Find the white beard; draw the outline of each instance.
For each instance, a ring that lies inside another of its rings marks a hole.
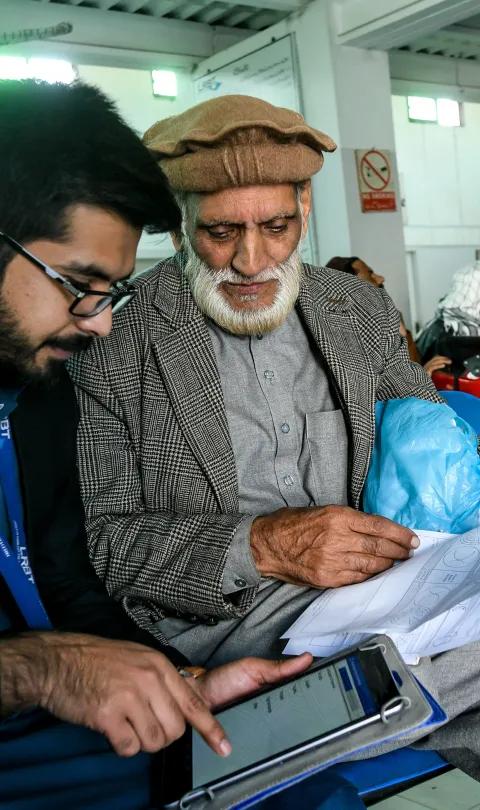
[[[255,277],[248,279],[248,283],[258,283],[274,280],[279,281],[272,305],[255,310],[237,310],[232,307],[219,288],[222,283],[245,283],[247,279],[239,273],[229,268],[214,271],[197,255],[189,239],[184,234],[183,239],[187,261],[185,271],[194,300],[201,311],[212,320],[228,332],[242,335],[263,334],[271,331],[282,323],[294,307],[299,294],[303,271],[300,243],[287,260],[281,263],[275,268],[263,270]],[[253,301],[257,299],[257,295],[246,295],[241,297],[242,301]]]

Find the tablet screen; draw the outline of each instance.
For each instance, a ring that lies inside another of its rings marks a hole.
[[[352,655],[336,663],[318,670],[313,669],[300,678],[292,681],[219,712],[217,716],[228,735],[233,747],[232,754],[224,760],[214,753],[195,731],[192,736],[192,788],[208,784],[289,749],[377,712],[377,700],[383,699],[383,694],[373,695],[357,655]],[[385,665],[386,673],[391,675]]]

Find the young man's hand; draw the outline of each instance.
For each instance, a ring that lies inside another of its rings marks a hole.
[[[161,653],[139,644],[109,640],[89,635],[51,632],[47,633],[28,633],[0,641],[0,715],[5,716],[35,706],[42,707],[61,720],[89,727],[105,736],[119,756],[131,756],[141,751],[153,753],[170,744],[184,733],[187,722],[196,729],[215,752],[222,756],[230,754],[231,746],[222,727],[212,715],[210,708],[242,696],[266,683],[271,683],[301,671],[312,662],[309,655],[279,663],[252,659],[245,659],[211,671],[196,682],[194,688],[180,675],[170,661]]]

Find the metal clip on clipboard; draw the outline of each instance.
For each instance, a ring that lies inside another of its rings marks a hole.
[[[182,798],[179,803],[179,810],[189,810],[189,805],[191,800],[196,801],[200,798],[202,793],[204,794],[206,798],[213,802],[215,795],[213,789],[208,787],[204,787],[199,790],[191,791]]]

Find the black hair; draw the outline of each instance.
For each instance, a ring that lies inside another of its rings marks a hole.
[[[341,271],[353,275],[357,275],[357,272],[353,266],[354,263],[359,260],[355,255],[351,257],[333,257],[325,266],[329,268]]]
[[[0,84],[0,229],[22,244],[41,239],[60,241],[68,236],[68,210],[76,204],[89,204],[118,214],[130,225],[156,233],[180,229],[181,216],[164,174],[138,136],[121,118],[114,104],[96,88],[77,82],[70,85],[49,84],[32,80],[18,81],[2,80]],[[11,257],[10,249],[0,240],[0,275]]]

